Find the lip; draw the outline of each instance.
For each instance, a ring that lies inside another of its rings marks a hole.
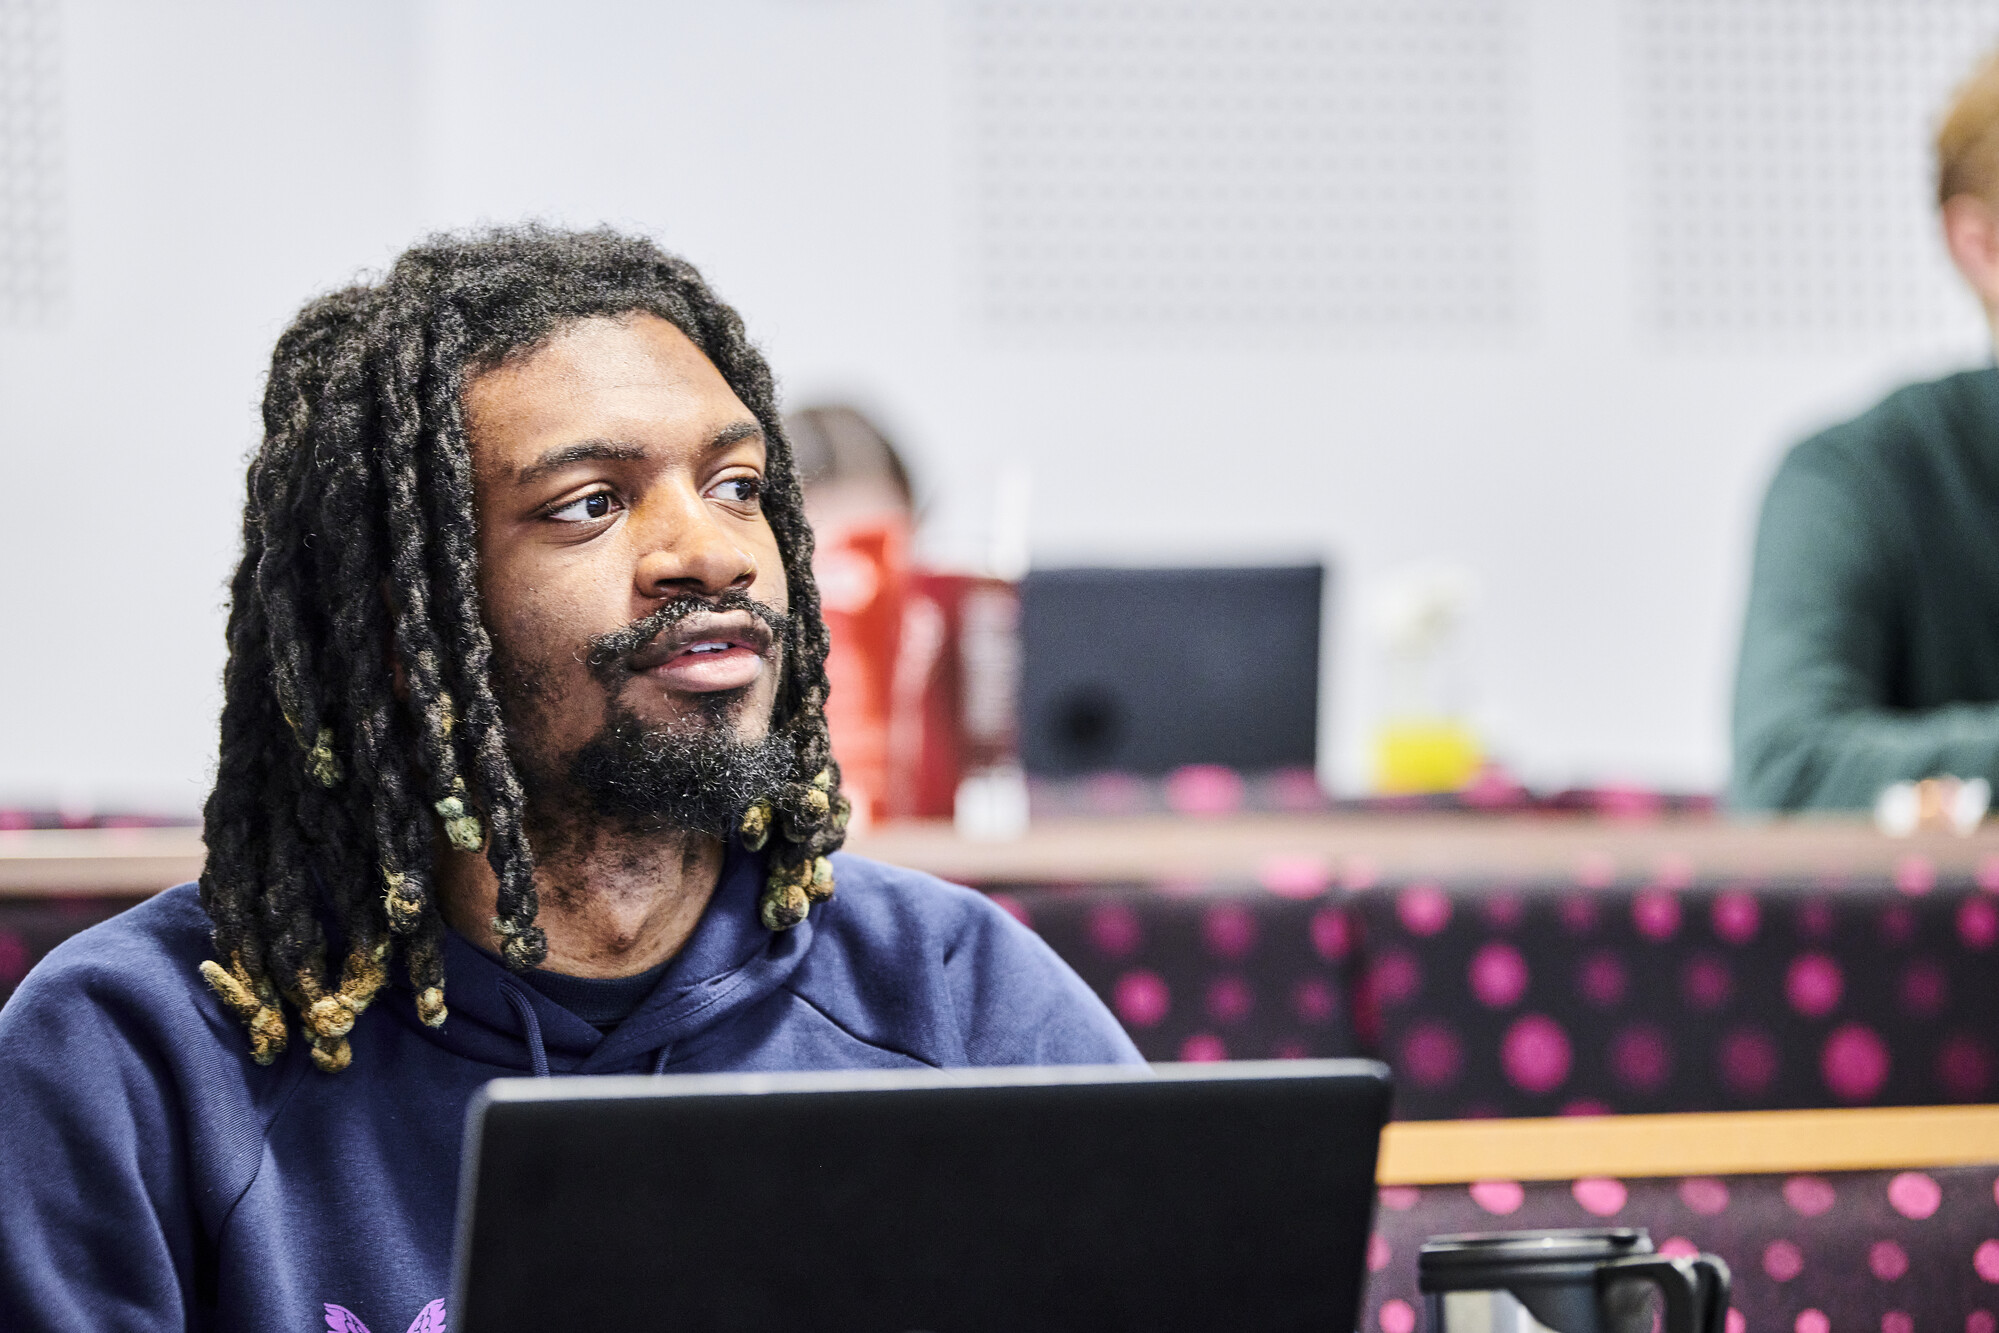
[[[654,678],[670,689],[691,693],[715,692],[743,688],[757,680],[773,642],[769,627],[749,612],[697,613],[685,617],[631,657],[631,670]]]

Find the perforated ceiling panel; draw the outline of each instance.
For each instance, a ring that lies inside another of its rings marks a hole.
[[[1352,331],[1506,328],[1517,306],[1516,47],[1512,5],[1500,0],[1320,0],[1308,4],[981,0],[972,16],[984,308],[993,324],[1023,329],[1098,328],[1179,332],[1307,327]]]
[[[1654,330],[1674,339],[1740,338],[1782,342],[1801,337],[1940,330],[1963,322],[1970,299],[1957,291],[1937,232],[1930,136],[1951,91],[1999,37],[1999,5],[1992,0],[1634,0],[1640,76],[1638,196],[1646,232],[1648,316]]]
[[[62,247],[57,5],[54,0],[0,0],[0,326],[40,325],[54,316],[61,293]]]

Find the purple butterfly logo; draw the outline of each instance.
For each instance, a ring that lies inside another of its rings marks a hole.
[[[445,1301],[441,1297],[426,1305],[408,1328],[407,1333],[446,1333],[446,1318]],[[329,1303],[324,1305],[328,1333],[370,1333],[365,1324],[344,1306]]]

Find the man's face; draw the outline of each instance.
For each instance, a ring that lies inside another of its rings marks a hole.
[[[713,820],[680,818],[673,789],[714,785],[713,773],[685,769],[690,752],[710,767],[750,764],[746,782],[763,782],[778,758],[765,740],[777,689],[787,588],[777,542],[758,501],[768,462],[762,430],[716,369],[679,329],[656,316],[580,320],[528,355],[471,379],[464,394],[475,480],[480,588],[496,647],[495,685],[531,799],[584,795],[606,813],[656,816],[693,827]]]

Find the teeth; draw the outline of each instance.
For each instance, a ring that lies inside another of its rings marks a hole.
[[[690,653],[710,653],[728,650],[733,645],[723,642],[711,642],[698,643],[690,646],[685,652]]]

